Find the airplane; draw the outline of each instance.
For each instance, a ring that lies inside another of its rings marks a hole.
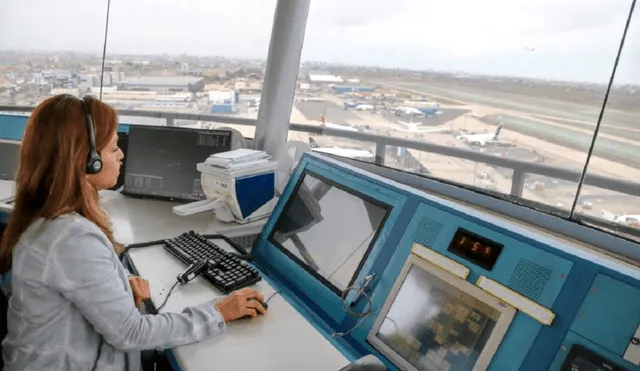
[[[471,145],[477,145],[484,146],[489,143],[494,143],[499,141],[499,135],[503,125],[499,125],[494,133],[478,134],[464,134],[456,136],[456,139],[463,141]]]
[[[424,115],[424,114],[421,110],[411,107],[406,107],[400,106],[395,108],[394,113],[399,116],[399,115],[403,114],[416,115]]]
[[[395,108],[395,114],[398,115],[402,114],[419,115],[432,115],[442,113],[439,109],[439,104],[436,103],[435,106],[427,108],[426,107],[422,108],[400,106]]]
[[[337,124],[334,124],[326,121],[326,116],[322,113],[320,117],[321,124],[323,127],[335,129],[339,130],[356,132],[361,131],[356,128],[349,126]]]
[[[419,128],[422,124],[419,122],[413,122],[413,115],[411,115],[411,122],[397,121],[403,126],[389,125],[385,125],[395,130],[407,132],[426,133],[444,132],[450,130],[446,128],[420,129]]]
[[[637,227],[638,223],[640,220],[640,215],[636,215],[626,214],[620,215],[610,212],[606,210],[601,210],[601,217],[606,220],[614,223],[632,227]]]
[[[374,106],[373,105],[365,104],[360,104],[356,106],[355,109],[361,111],[374,110]]]
[[[309,137],[309,145],[313,151],[324,153],[361,160],[372,160],[375,156],[370,152],[366,150],[351,149],[347,148],[333,147],[320,147],[313,137]]]

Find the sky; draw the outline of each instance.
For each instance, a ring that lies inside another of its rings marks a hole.
[[[422,70],[426,69],[603,83],[608,82],[631,3],[627,0],[397,0],[312,0],[308,18],[302,60]],[[216,55],[240,58],[266,58],[276,0],[112,0],[106,53],[126,53]],[[0,5],[0,49],[70,50],[102,53],[107,0],[1,0]],[[635,11],[615,82],[640,84],[640,4]]]

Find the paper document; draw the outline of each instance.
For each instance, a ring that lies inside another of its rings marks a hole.
[[[266,162],[272,157],[264,151],[262,151],[247,149],[238,149],[236,150],[220,153],[209,156],[205,161],[206,165],[228,168],[241,167],[240,164],[258,164]]]

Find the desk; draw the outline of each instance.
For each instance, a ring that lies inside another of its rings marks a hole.
[[[207,341],[173,349],[173,354],[183,371],[198,370],[236,370],[285,371],[289,370],[336,371],[348,364],[348,360],[281,296],[276,294],[269,302],[269,313],[265,317],[229,323],[225,333]],[[175,203],[126,197],[115,191],[103,191],[100,195],[102,205],[108,212],[113,224],[115,237],[124,244],[170,238],[189,230],[201,233],[222,233],[230,237],[258,233],[267,220],[241,225],[234,223],[223,223],[215,219],[211,213],[204,213],[187,216],[178,216],[171,211]],[[157,306],[164,300],[164,296],[175,282],[176,276],[187,267],[159,246],[130,250],[129,257],[139,275],[149,280],[153,301]],[[185,307],[211,300],[222,293],[200,277],[188,284],[175,289],[164,310],[171,311],[180,311]],[[276,290],[263,280],[252,286],[267,298]],[[217,244],[230,251],[234,251],[224,241],[216,240]]]
[[[11,180],[0,180],[0,201],[4,200],[8,198],[12,198],[14,196],[15,188],[15,182]]]
[[[250,370],[271,371],[294,370],[317,371],[337,371],[350,362],[280,295],[276,294],[269,302],[269,309],[266,316],[228,323],[226,333],[203,342],[173,349],[173,353],[179,365],[184,371],[209,369],[216,370]],[[152,299],[157,306],[163,301],[167,292],[176,281],[176,277],[186,267],[159,245],[130,251],[128,256],[140,275],[149,280]],[[222,294],[202,278],[198,277],[187,285],[177,287],[165,306],[165,311],[180,311],[188,306],[199,304]],[[261,292],[267,300],[276,290],[263,280],[251,286]],[[231,252],[231,247],[222,241],[215,242]]]
[[[10,212],[12,205],[8,203],[13,200],[13,197],[15,193],[15,182],[10,180],[0,180],[0,212]]]
[[[100,191],[100,198],[102,206],[107,212],[113,224],[115,239],[124,244],[170,238],[191,230],[204,234],[220,233],[232,238],[260,233],[267,219],[259,220],[248,224],[225,223],[218,220],[212,211],[186,216],[180,216],[173,213],[172,208],[180,203],[137,198],[127,197],[116,191]]]

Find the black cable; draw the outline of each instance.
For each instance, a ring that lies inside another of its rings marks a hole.
[[[176,288],[179,283],[180,282],[176,281],[169,291],[162,304],[157,308],[156,309],[156,313],[159,313],[161,309],[165,306],[174,289]]]
[[[270,300],[278,294],[280,293],[280,291],[276,291],[270,295],[265,301],[265,302],[263,303],[268,304]]]
[[[126,245],[122,252],[120,253],[119,258],[122,261],[129,250],[139,248],[151,246],[164,244],[164,240],[157,240],[153,241],[145,242],[141,243],[137,243]]]
[[[610,93],[615,77],[627,34],[634,11],[636,0],[633,0],[631,4],[630,10],[623,33],[610,78],[603,101],[602,105],[589,149],[587,155],[585,163],[581,174],[576,193],[569,215],[569,219],[573,219],[577,204],[588,169],[597,138],[604,114]]]
[[[201,236],[205,238],[210,240],[221,239],[228,243],[232,247],[240,254],[229,252],[229,254],[233,255],[243,260],[252,261],[252,255],[245,250],[245,249],[238,245],[226,236],[219,234],[202,234]],[[163,240],[158,240],[146,242],[130,244],[125,246],[124,250],[120,253],[119,257],[121,261],[122,261],[129,250],[139,248],[152,246],[156,245],[160,245],[164,244],[165,239],[161,239]]]
[[[102,60],[101,74],[100,81],[100,88],[99,99],[102,99],[103,82],[106,54],[107,43],[108,33],[109,18],[110,12],[110,6],[111,0],[108,0],[107,9],[106,20],[105,29],[105,33],[103,49]]]

